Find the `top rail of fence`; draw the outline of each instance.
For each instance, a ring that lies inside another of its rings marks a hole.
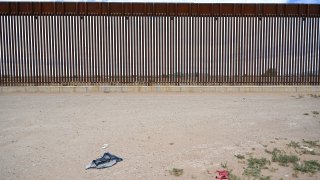
[[[0,15],[97,15],[120,16],[268,16],[287,17],[285,16],[294,17],[296,16],[301,17],[307,17],[320,16],[320,5],[312,4],[222,4],[190,3],[119,3],[111,2],[113,3],[103,2],[0,2]]]

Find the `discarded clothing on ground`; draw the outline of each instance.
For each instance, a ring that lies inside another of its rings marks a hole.
[[[110,167],[114,165],[118,162],[122,161],[123,159],[109,153],[104,153],[104,155],[102,157],[92,161],[91,163],[86,166],[86,169],[93,168],[99,169],[106,168]]]
[[[218,174],[216,177],[216,179],[221,180],[228,180],[228,171],[224,170],[222,170],[218,171],[220,170],[216,171]]]

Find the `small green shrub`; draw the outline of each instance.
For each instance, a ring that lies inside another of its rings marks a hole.
[[[173,169],[169,171],[171,175],[178,176],[182,175],[183,173],[183,169],[173,168]]]
[[[303,138],[303,143],[307,144],[311,147],[318,147],[316,146],[320,147],[320,145],[317,143],[320,141],[310,141],[312,140],[308,141],[310,140],[304,140]]]
[[[277,70],[274,68],[270,68],[266,70],[265,73],[262,74],[262,76],[269,77],[273,77],[277,76]]]
[[[226,161],[225,163],[221,163],[220,166],[223,168],[228,168],[227,163]]]
[[[278,162],[279,164],[279,165],[283,166],[287,166],[289,162],[290,163],[294,163],[298,161],[299,161],[299,160],[298,156],[294,155],[288,155],[284,152],[281,151],[276,148],[272,151],[271,155],[272,153],[272,161],[274,162]]]
[[[286,145],[289,147],[296,148],[300,147],[300,146],[299,142],[292,141],[288,144]]]
[[[267,164],[270,164],[270,161],[265,158],[254,158],[250,157],[252,158],[247,159],[248,164],[243,173],[243,175],[250,177],[259,178],[269,178],[262,175],[261,174],[261,169],[266,167]]]
[[[235,158],[241,159],[245,159],[245,156],[240,154],[237,154],[233,156],[237,157]]]
[[[268,164],[270,164],[270,160],[269,162],[266,158],[251,158],[253,157],[250,158],[246,161],[248,161],[248,166],[249,168],[253,168],[255,167],[260,168],[260,169],[264,167]]]
[[[315,115],[318,115],[320,113],[317,111],[313,111],[311,112]]]
[[[314,173],[318,171],[320,171],[320,163],[316,160],[312,160],[308,161],[304,161],[304,163],[302,164],[295,163],[294,166],[294,170],[299,171],[305,173]]]

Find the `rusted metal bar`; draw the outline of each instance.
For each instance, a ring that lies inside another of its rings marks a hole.
[[[0,2],[0,14],[5,15],[82,15],[91,15],[124,16],[218,16],[254,16],[258,17],[265,16],[275,16],[279,17],[288,16],[304,17],[319,16],[320,12],[319,5],[305,4],[247,4],[205,4],[183,3],[114,3],[96,2],[92,3],[84,2]]]

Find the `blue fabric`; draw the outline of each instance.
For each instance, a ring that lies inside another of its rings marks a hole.
[[[104,155],[102,157],[92,161],[89,165],[86,166],[86,169],[92,168],[103,169],[101,168],[106,168],[110,167],[114,165],[118,162],[122,161],[123,159],[111,154],[108,152],[106,153],[104,153]]]

